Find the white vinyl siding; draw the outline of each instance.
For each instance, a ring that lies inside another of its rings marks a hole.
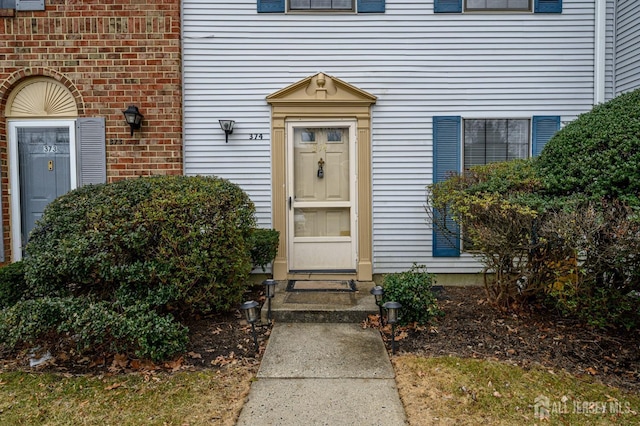
[[[618,0],[617,5],[616,30],[615,65],[614,85],[615,95],[629,91],[634,89],[640,87],[640,46],[637,41],[640,39],[640,10],[637,0]]]
[[[255,1],[183,0],[184,117],[184,165],[186,175],[215,174],[242,185],[256,204],[260,225],[271,225],[270,136],[270,108],[264,97],[320,71],[340,79],[378,97],[372,116],[373,254],[374,274],[406,270],[415,262],[426,265],[433,272],[479,272],[480,265],[469,256],[447,259],[432,258],[432,231],[425,212],[425,187],[433,181],[432,116],[445,116],[522,118],[537,115],[560,115],[571,118],[592,108],[593,92],[594,2],[590,0],[565,1],[562,14],[515,14],[503,13],[435,14],[433,0],[387,1],[385,14],[257,14]],[[236,125],[227,145],[217,119],[235,119]],[[262,135],[262,139],[251,139],[252,135]]]

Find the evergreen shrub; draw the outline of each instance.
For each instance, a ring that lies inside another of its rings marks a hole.
[[[126,180],[108,184],[87,186],[74,190],[50,203],[32,232],[26,248],[25,273],[30,296],[70,296],[90,295],[98,300],[149,302],[151,306],[176,305],[183,308],[203,311],[228,310],[240,302],[252,267],[249,240],[255,225],[253,203],[239,187],[223,179],[210,177],[164,176]]]
[[[435,282],[435,278],[433,274],[428,273],[425,266],[414,264],[410,270],[398,273],[392,273],[384,276],[382,286],[384,290],[383,303],[389,301],[399,302],[402,306],[399,312],[398,324],[405,325],[416,322],[415,323],[424,325],[429,323],[433,319],[442,314],[437,305],[437,301],[433,291],[432,287]]]
[[[7,265],[0,268],[0,309],[11,306],[18,302],[21,298],[24,292],[25,286],[24,262],[19,261]]]

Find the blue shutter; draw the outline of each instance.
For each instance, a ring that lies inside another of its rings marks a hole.
[[[438,117],[433,117],[434,182],[440,182],[445,180],[453,173],[459,172],[460,164],[461,138],[461,117],[457,116],[440,116]],[[459,227],[451,218],[447,218],[446,224],[446,228],[453,231],[459,235],[449,235],[439,229],[435,225],[433,228],[433,257],[456,257],[460,255],[460,248]]]
[[[77,172],[78,176],[77,185],[79,187],[89,184],[97,184],[106,182],[106,154],[105,131],[105,118],[97,117],[99,118],[78,118],[76,122]]]
[[[385,13],[385,0],[358,0],[357,5],[357,13]]]
[[[562,13],[562,0],[535,0],[534,11],[536,13]]]
[[[257,9],[258,13],[285,13],[285,0],[257,0]]]
[[[434,0],[434,13],[462,13],[462,0]]]
[[[16,5],[15,9],[18,11],[41,11],[45,10],[44,0],[15,0],[15,5]]]
[[[560,116],[534,116],[532,124],[532,156],[538,156],[546,144],[551,138],[560,128]]]

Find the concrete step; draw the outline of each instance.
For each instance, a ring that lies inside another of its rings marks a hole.
[[[277,283],[275,297],[271,299],[270,317],[274,322],[295,323],[359,323],[365,320],[369,314],[378,314],[379,310],[374,298],[370,293],[371,288],[376,284],[372,282],[355,282],[355,291],[333,290],[311,290],[305,291],[287,290],[287,281]],[[268,300],[261,309],[261,321],[266,324],[269,308],[268,310]]]

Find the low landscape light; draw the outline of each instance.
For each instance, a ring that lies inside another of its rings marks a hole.
[[[256,354],[259,348],[258,345],[255,324],[258,318],[258,311],[257,307],[259,304],[255,301],[247,301],[242,304],[240,308],[244,311],[246,321],[251,324],[254,343],[255,349]]]
[[[398,312],[402,305],[398,302],[392,301],[384,303],[383,307],[387,310],[387,322],[392,325],[392,354],[395,354],[396,350],[395,343],[395,325],[398,321]]]
[[[375,297],[376,305],[378,305],[381,324],[382,325],[384,326],[383,314],[382,309],[382,298],[384,294],[384,290],[381,286],[377,285],[370,290],[371,294]]]
[[[271,323],[271,300],[275,295],[275,287],[277,283],[274,279],[268,279],[262,282],[265,287],[265,295],[267,299],[268,310],[267,311],[267,317],[268,323]]]

